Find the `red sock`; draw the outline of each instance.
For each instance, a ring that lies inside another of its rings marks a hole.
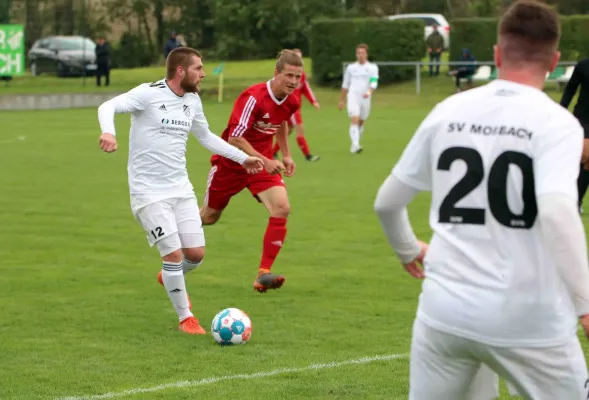
[[[273,154],[276,154],[280,151],[280,147],[278,143],[276,142],[273,148]]]
[[[299,147],[305,157],[308,157],[310,154],[310,152],[308,144],[305,137],[303,136],[297,136],[296,139]]]
[[[263,251],[260,265],[260,269],[265,269],[270,270],[282,246],[286,236],[287,230],[286,226],[287,222],[287,218],[270,217],[266,232],[264,236],[263,247]]]

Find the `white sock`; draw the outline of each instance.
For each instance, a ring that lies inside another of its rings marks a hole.
[[[362,126],[359,126],[359,137],[361,138],[363,134],[364,129],[364,125],[360,125]]]
[[[351,126],[350,124],[349,134],[351,139],[352,145],[352,147],[356,148],[359,147],[359,129],[358,125],[354,124],[352,124]]]
[[[185,275],[193,270],[202,264],[202,261],[198,262],[193,262],[189,260],[185,259],[184,258],[182,265],[184,275]]]
[[[182,263],[163,262],[163,268],[162,279],[166,290],[171,301],[178,315],[180,321],[192,316],[194,316],[189,309],[188,299],[186,290]]]

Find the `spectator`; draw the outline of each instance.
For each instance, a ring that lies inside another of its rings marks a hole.
[[[428,37],[426,41],[430,61],[429,70],[429,77],[434,76],[433,65],[435,61],[435,76],[439,76],[440,64],[440,60],[444,47],[444,39],[438,30],[438,25],[434,23],[433,28],[433,32]]]
[[[175,31],[171,31],[170,33],[170,37],[166,43],[164,49],[164,58],[167,59],[169,53],[174,49],[181,46],[180,42],[178,41],[176,32]]]
[[[468,64],[459,65],[455,70],[449,72],[449,75],[455,76],[456,82],[456,86],[457,92],[462,91],[461,84],[461,79],[467,79],[467,88],[469,89],[473,87],[472,81],[472,77],[476,70],[476,66],[474,63],[476,60],[468,48],[463,48],[460,58],[460,61],[464,62],[468,62]]]
[[[105,86],[109,87],[110,81],[110,47],[108,43],[107,44],[103,35],[99,36],[95,50],[97,67],[96,74],[96,83],[99,88],[101,85],[101,80],[102,76],[105,76]]]

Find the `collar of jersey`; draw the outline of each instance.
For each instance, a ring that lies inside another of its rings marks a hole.
[[[175,93],[169,86],[167,82],[167,78],[164,78],[164,82],[169,91],[175,96],[179,98],[183,98],[183,96],[180,96]]]
[[[512,81],[502,79],[498,78],[499,79],[496,79],[489,84],[491,84],[495,86],[508,87],[508,88],[525,90],[539,92],[543,94],[545,94],[543,91],[537,88],[527,85]]]
[[[274,95],[271,89],[270,83],[275,79],[268,80],[266,84],[268,92],[273,101],[277,104],[280,105],[288,98],[288,95],[283,98],[282,100],[278,100]]]

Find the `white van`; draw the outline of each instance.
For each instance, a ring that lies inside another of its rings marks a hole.
[[[425,22],[425,27],[424,40],[433,32],[433,26],[434,24],[438,25],[438,30],[444,38],[445,49],[449,49],[450,43],[450,32],[451,28],[448,22],[444,16],[440,14],[429,14],[426,13],[422,14],[406,14],[392,15],[385,17],[390,20],[409,19],[419,19]]]

